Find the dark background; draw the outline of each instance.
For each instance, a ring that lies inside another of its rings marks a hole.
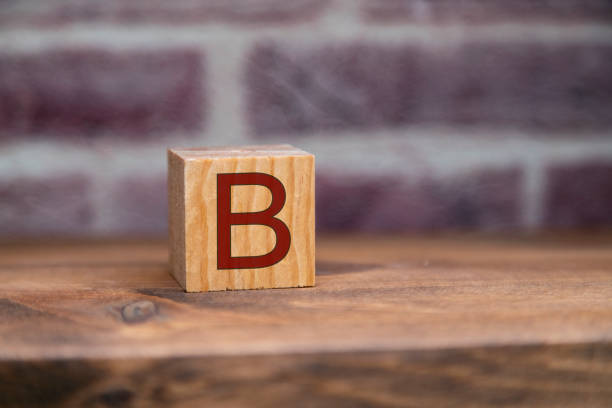
[[[166,147],[279,143],[291,143],[317,155],[317,220],[319,231],[427,231],[456,230],[533,231],[542,229],[599,228],[612,225],[612,2],[608,0],[464,0],[296,0],[173,0],[64,0],[4,0],[0,7],[0,236],[10,238],[27,235],[162,235],[166,233]]]

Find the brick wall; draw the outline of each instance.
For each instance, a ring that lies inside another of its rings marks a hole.
[[[0,236],[51,235],[165,234],[166,224],[165,147],[289,142],[317,154],[317,213],[319,230],[410,231],[457,229],[484,230],[531,230],[545,228],[587,228],[612,226],[612,2],[605,0],[296,0],[177,0],[170,2],[159,0],[10,0],[0,8]]]

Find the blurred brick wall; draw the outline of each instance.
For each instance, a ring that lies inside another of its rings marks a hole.
[[[319,230],[407,231],[456,229],[507,230],[611,226],[612,218],[612,2],[608,0],[302,0],[292,1],[270,0],[8,0],[0,8],[0,236],[51,235],[165,234],[166,227],[165,147],[289,142],[317,154],[317,215]]]

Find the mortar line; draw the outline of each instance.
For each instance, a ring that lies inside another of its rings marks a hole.
[[[329,19],[321,18],[310,23],[300,23],[289,26],[241,26],[210,24],[180,27],[159,25],[133,26],[128,27],[109,24],[79,24],[53,29],[9,28],[0,30],[0,45],[5,51],[31,51],[56,47],[96,45],[114,49],[128,49],[136,47],[148,47],[156,49],[161,47],[214,45],[238,40],[291,42],[296,41],[304,45],[324,45],[330,42],[348,42],[352,41],[379,42],[385,45],[410,42],[433,46],[449,44],[459,44],[473,40],[504,43],[527,42],[542,42],[547,44],[594,43],[612,44],[612,27],[604,24],[567,25],[561,24],[525,24],[507,23],[470,26],[464,24],[434,25],[405,24],[399,25],[381,25],[364,23],[349,17],[335,23]]]

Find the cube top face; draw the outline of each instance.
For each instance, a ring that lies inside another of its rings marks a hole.
[[[313,286],[315,277],[314,256],[314,156],[289,145],[227,147],[168,150],[168,170],[169,220],[172,273],[180,284],[189,292],[225,290]]]
[[[271,157],[294,156],[312,156],[311,154],[287,144],[279,145],[265,145],[243,146],[227,146],[211,147],[189,148],[181,148],[169,149],[169,151],[185,160],[191,160],[221,158],[227,158],[231,159],[238,158],[271,156]]]

